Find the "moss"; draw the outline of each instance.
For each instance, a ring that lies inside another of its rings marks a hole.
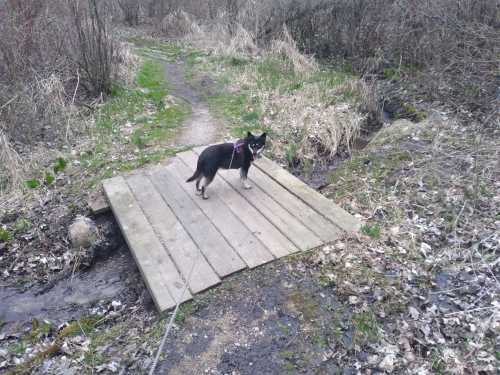
[[[61,338],[69,337],[83,334],[87,335],[91,333],[95,330],[97,324],[101,319],[101,317],[96,315],[91,315],[77,320],[70,323],[59,332],[58,337]]]
[[[310,321],[315,320],[319,313],[319,306],[310,296],[306,295],[299,291],[297,291],[290,294],[288,298],[292,302],[294,307],[300,312],[305,320]]]
[[[28,219],[24,218],[20,218],[15,222],[14,227],[16,235],[17,234],[21,234],[25,233],[32,228],[32,224]]]
[[[295,354],[295,353],[289,350],[284,350],[279,353],[279,354],[281,358],[291,360],[294,358]]]
[[[28,334],[28,338],[30,342],[34,344],[43,338],[48,337],[52,330],[52,325],[48,322],[42,321],[44,322],[40,322],[36,319],[32,319],[32,327],[29,333]]]
[[[425,112],[419,110],[411,104],[406,103],[404,104],[403,105],[403,112],[399,116],[403,118],[409,118],[414,121],[419,122],[425,120],[427,116]]]
[[[287,325],[283,324],[280,322],[277,323],[278,327],[282,333],[282,334],[286,336],[290,335],[291,331],[290,327]]]

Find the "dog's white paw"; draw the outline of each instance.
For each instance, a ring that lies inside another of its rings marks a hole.
[[[252,188],[252,186],[248,184],[243,184],[243,188],[247,190]]]
[[[195,193],[197,196],[201,196],[202,195],[202,191],[200,190],[196,190]]]

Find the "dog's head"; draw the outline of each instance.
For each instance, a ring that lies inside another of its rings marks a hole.
[[[260,157],[262,152],[265,145],[267,135],[265,132],[258,136],[253,135],[251,132],[248,132],[246,138],[245,137],[245,142],[249,149],[252,154],[253,158],[255,159]]]

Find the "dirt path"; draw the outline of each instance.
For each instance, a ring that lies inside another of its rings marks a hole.
[[[166,79],[169,84],[172,95],[188,102],[192,108],[192,114],[185,122],[174,141],[175,145],[180,146],[199,145],[203,145],[215,142],[220,137],[220,126],[210,113],[208,106],[202,95],[196,90],[186,81],[183,63],[173,63],[167,62],[165,65],[165,71]]]

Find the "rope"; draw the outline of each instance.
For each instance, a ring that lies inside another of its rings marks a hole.
[[[154,373],[158,363],[161,352],[162,353],[164,345],[171,329],[172,329],[173,325],[175,319],[182,300],[186,291],[188,287],[188,283],[190,279],[199,258],[201,251],[198,251],[197,257],[194,261],[191,269],[189,273],[188,277],[185,281],[185,285],[181,295],[179,299],[168,323],[166,326],[165,332],[163,336],[157,351],[155,358],[153,362],[150,370],[149,375],[154,375]]]

